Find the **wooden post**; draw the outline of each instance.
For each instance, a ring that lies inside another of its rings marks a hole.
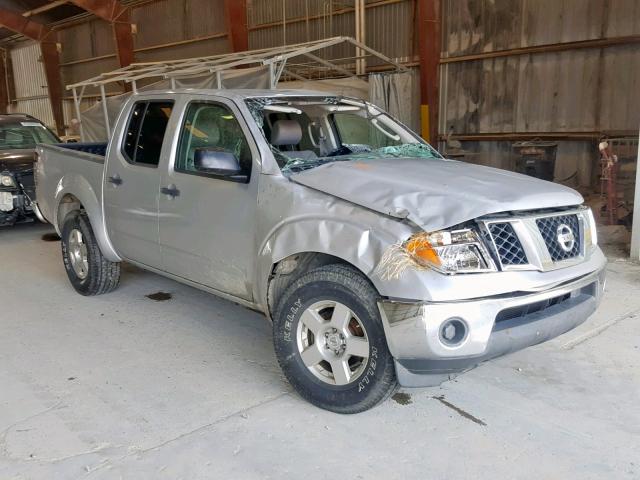
[[[440,0],[418,0],[418,6],[419,54],[420,60],[420,81],[421,103],[422,137],[436,146],[438,130],[438,90],[439,84],[438,69],[441,50]]]

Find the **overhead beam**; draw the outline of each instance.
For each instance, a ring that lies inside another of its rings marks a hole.
[[[64,120],[62,102],[62,84],[60,76],[59,56],[57,38],[57,34],[45,25],[41,24],[12,11],[0,8],[0,25],[6,28],[33,40],[39,42],[41,50],[50,101],[57,132],[60,136],[64,134]]]
[[[420,77],[422,136],[428,141],[436,143],[438,130],[438,69],[441,49],[440,36],[440,0],[418,0],[418,17]]]
[[[514,56],[561,52],[573,50],[603,48],[614,46],[631,45],[640,43],[640,35],[631,35],[625,36],[558,43],[515,48],[511,49],[467,55],[463,55],[441,58],[439,63],[444,64],[460,62],[465,62],[489,59]]]
[[[116,45],[116,52],[120,66],[124,67],[134,63],[135,59],[131,20],[131,12],[130,8],[125,6],[118,0],[71,0],[71,3],[87,11],[108,22],[112,25],[114,37]]]
[[[234,52],[245,51],[249,49],[247,18],[247,0],[225,0],[225,18],[231,49]]]
[[[56,8],[67,3],[67,0],[56,0],[37,8],[27,11],[22,14],[24,17],[28,17],[40,14],[45,12]]]

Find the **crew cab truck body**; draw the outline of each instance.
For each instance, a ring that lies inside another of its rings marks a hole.
[[[62,236],[63,257],[69,280],[80,294],[103,294],[117,287],[122,260],[264,312],[273,322],[275,351],[284,373],[302,397],[323,408],[342,413],[362,412],[385,399],[399,386],[412,387],[435,385],[488,359],[548,340],[579,325],[597,308],[604,286],[605,259],[597,244],[594,221],[581,196],[570,188],[508,172],[444,159],[416,135],[371,104],[355,99],[304,91],[182,90],[136,93],[124,104],[108,144],[39,146],[36,169],[38,208]]]

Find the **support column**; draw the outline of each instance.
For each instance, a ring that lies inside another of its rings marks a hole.
[[[7,113],[8,109],[9,101],[9,96],[7,76],[6,59],[8,53],[5,49],[0,49],[0,114]]]
[[[59,136],[65,135],[63,107],[63,89],[60,74],[59,55],[57,42],[49,41],[45,41],[40,43],[43,64],[47,81],[48,91],[52,109],[53,117],[56,124],[56,129]]]
[[[245,51],[249,49],[247,9],[247,0],[225,0],[225,18],[230,45],[233,52]]]
[[[420,61],[420,82],[422,133],[423,138],[436,146],[438,130],[438,109],[439,103],[438,92],[439,84],[438,69],[441,51],[440,0],[418,0],[418,8],[419,53]]]
[[[639,133],[639,145],[636,168],[636,177],[634,197],[634,209],[632,225],[631,245],[630,254],[631,259],[636,261],[640,260],[640,168],[637,167],[640,165],[640,131]]]

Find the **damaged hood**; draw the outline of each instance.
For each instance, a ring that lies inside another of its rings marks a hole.
[[[418,158],[390,158],[364,161],[338,161],[290,175],[292,181],[390,216],[408,219],[426,231],[441,230],[484,215],[515,210],[528,210],[578,205],[583,202],[582,196],[573,189],[531,177],[494,168],[481,166],[450,160]]]
[[[24,149],[18,150],[0,150],[0,172],[4,171],[15,172],[22,172],[33,169],[35,158],[35,151],[31,149],[28,150]]]

